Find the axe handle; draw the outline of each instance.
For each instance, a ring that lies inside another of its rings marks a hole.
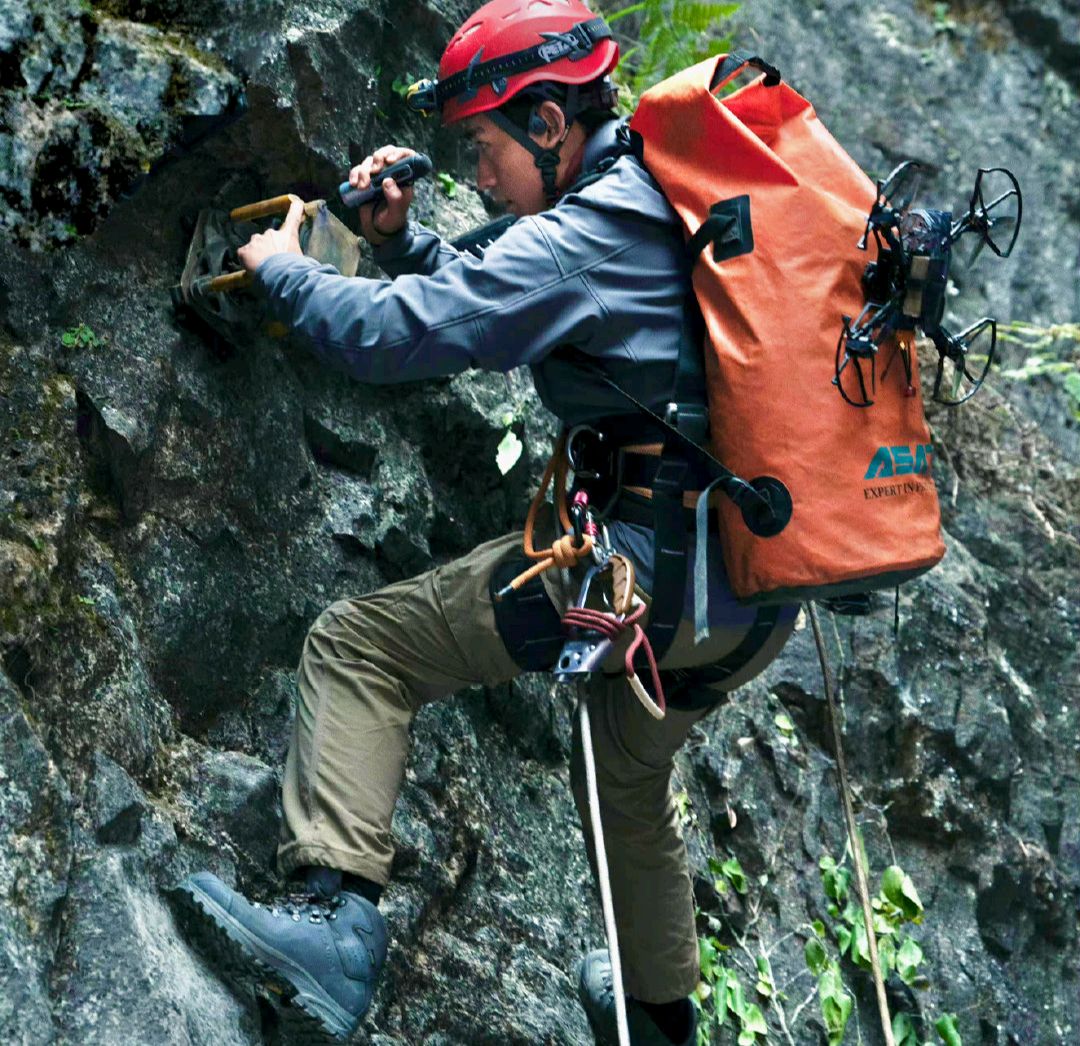
[[[253,221],[262,218],[274,216],[283,216],[287,214],[293,202],[297,197],[287,194],[235,208],[230,213],[230,219],[235,222]],[[309,201],[304,204],[304,213],[306,219],[313,216],[317,210],[320,201]]]
[[[242,206],[234,209],[230,213],[230,219],[235,222],[249,221],[266,217],[287,214],[293,199],[288,195],[282,195],[277,197]]]
[[[220,293],[241,289],[249,286],[252,280],[252,275],[247,269],[218,276],[211,280],[208,288],[211,292]]]

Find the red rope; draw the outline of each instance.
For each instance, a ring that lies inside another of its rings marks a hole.
[[[591,630],[614,642],[629,628],[633,627],[635,635],[626,652],[625,666],[628,679],[636,675],[633,662],[638,650],[643,647],[649,666],[655,695],[654,702],[662,712],[666,712],[666,703],[656,661],[649,641],[644,631],[637,622],[646,611],[646,606],[642,603],[630,614],[621,620],[615,614],[590,608],[569,608],[561,620],[564,628],[576,627]]]

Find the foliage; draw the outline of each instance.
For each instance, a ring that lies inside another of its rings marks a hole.
[[[736,1033],[739,1046],[750,1046],[768,1040],[769,1029],[760,1005],[749,1001],[737,968],[723,959],[730,947],[722,943],[713,932],[699,937],[701,980],[692,1000],[699,1013],[697,1045],[704,1046],[711,1042],[712,1029],[730,1026]],[[719,892],[726,892],[730,884],[738,893],[745,894],[748,890],[747,878],[736,858],[730,858],[722,862],[710,857],[709,866],[716,879],[714,884]],[[755,991],[764,999],[772,998],[776,990],[768,957],[760,954],[755,961]],[[718,932],[722,925],[714,918],[710,929]]]
[[[1015,321],[998,331],[1001,342],[1019,345],[1027,354],[1021,367],[1002,369],[1001,376],[1006,379],[1028,382],[1036,378],[1046,378],[1058,389],[1065,399],[1067,412],[1075,420],[1080,420],[1080,323],[1068,323],[1046,326],[1019,321]]]
[[[732,44],[730,37],[718,35],[724,22],[740,8],[740,3],[711,3],[698,0],[640,0],[627,6],[617,7],[604,0],[597,7],[615,33],[622,57],[613,78],[620,91],[620,103],[628,112],[634,109],[642,92],[678,71],[715,55],[730,51]]]
[[[520,458],[523,450],[523,443],[512,430],[508,428],[496,450],[496,463],[501,475],[507,474]]]
[[[404,101],[407,99],[409,91],[416,78],[410,74],[406,73],[395,78],[392,83],[391,88],[398,97]]]
[[[955,33],[958,27],[956,21],[951,17],[950,2],[935,2],[932,11],[935,33],[948,35]]]
[[[457,184],[455,180],[449,173],[443,172],[439,172],[436,176],[438,186],[442,193],[448,198],[453,198],[457,192]]]
[[[63,346],[70,349],[95,348],[105,344],[105,339],[96,335],[92,329],[85,324],[81,324],[64,332],[61,338]]]
[[[839,862],[827,854],[819,861],[819,872],[831,926],[820,920],[800,926],[775,941],[766,941],[760,927],[762,912],[770,907],[764,894],[770,875],[748,876],[735,856],[711,856],[706,863],[718,898],[726,898],[742,913],[739,919],[731,920],[722,905],[718,915],[698,910],[700,982],[692,1000],[699,1014],[696,1046],[706,1046],[715,1041],[751,1046],[782,1042],[790,1046],[805,1040],[804,1012],[816,1001],[830,1046],[849,1041],[849,1022],[856,1017],[855,996],[844,976],[872,969],[861,906],[857,901],[847,851]],[[913,879],[896,863],[885,869],[871,904],[875,937],[884,978],[897,977],[908,989],[928,988],[923,949],[910,930],[924,922],[925,910]],[[923,1013],[900,1012],[893,1016],[892,1028],[896,1046],[930,1046],[935,1031],[943,1046],[963,1046],[954,1014],[941,1015],[931,1023]],[[778,984],[772,965],[772,956],[790,949],[788,943],[795,935],[804,939],[805,970]],[[674,795],[684,825],[694,823],[692,804],[686,791]],[[792,987],[809,976],[813,981],[801,1000],[792,1006]],[[778,714],[774,720],[787,744],[788,717]]]

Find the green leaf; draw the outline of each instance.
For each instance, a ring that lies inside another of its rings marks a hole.
[[[768,1027],[762,1012],[760,1008],[755,1004],[749,1004],[746,1008],[743,1018],[743,1022],[742,1026],[744,1031],[767,1036],[768,1032]]]
[[[855,924],[852,941],[851,958],[857,965],[865,969],[872,969],[872,964],[870,956],[869,943],[864,923],[860,920]]]
[[[501,474],[505,475],[510,471],[520,458],[523,450],[523,445],[521,441],[512,430],[507,430],[497,449],[496,456],[496,464]]]
[[[852,939],[852,932],[847,926],[839,926],[836,931],[840,956],[846,955],[850,946]]]
[[[76,345],[78,336],[76,331],[70,330],[63,333],[61,340],[63,345],[70,348]]]
[[[947,1046],[963,1046],[959,1031],[956,1026],[957,1016],[953,1014],[944,1014],[935,1021],[934,1026],[939,1035]]]
[[[828,960],[826,950],[820,939],[813,937],[806,942],[804,949],[804,956],[808,967],[815,976],[820,975],[824,970]]]
[[[887,978],[892,970],[896,968],[896,947],[892,937],[879,937],[878,942],[878,953],[880,962],[884,977]]]
[[[916,923],[920,922],[924,913],[923,906],[912,880],[898,865],[892,865],[883,872],[882,885],[882,892],[888,900],[903,912],[906,919]]]
[[[826,925],[820,920],[816,920],[811,923],[811,926],[817,936],[824,939],[826,935]]]
[[[918,975],[918,966],[924,961],[924,954],[918,943],[908,936],[901,945],[896,955],[896,971],[905,984],[911,986]]]
[[[735,1016],[742,1020],[746,1010],[746,1005],[743,987],[737,976],[731,975],[727,977],[726,1003],[728,1007]]]
[[[702,979],[710,985],[716,978],[717,952],[711,938],[699,937],[699,960]]]
[[[439,172],[437,175],[437,181],[440,188],[444,195],[448,198],[453,198],[457,192],[457,183],[451,175],[445,172]]]
[[[835,976],[835,983],[823,988],[827,974],[819,980],[819,991],[821,1011],[827,1029],[829,1046],[838,1046],[843,1042],[845,1028],[853,1008],[852,1000],[844,991],[837,972]]]
[[[787,714],[779,713],[774,718],[774,722],[784,735],[795,733],[795,725]]]
[[[721,870],[723,874],[739,894],[746,894],[748,891],[748,885],[747,878],[737,858],[733,857],[723,862],[721,866]]]
[[[892,1025],[892,1031],[896,1046],[919,1046],[916,1028],[913,1019],[907,1013],[899,1013],[893,1016]]]
[[[839,904],[843,904],[847,896],[851,870],[840,868],[831,857],[825,856],[819,862],[824,891],[827,897]]]
[[[80,604],[90,606],[96,606],[96,602],[93,598],[89,597],[82,596],[78,596],[77,600]]]

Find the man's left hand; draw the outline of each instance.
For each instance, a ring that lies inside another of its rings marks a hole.
[[[244,268],[250,272],[254,272],[264,260],[276,254],[287,253],[302,255],[299,239],[299,229],[305,218],[303,200],[294,196],[288,213],[280,227],[254,235],[246,245],[238,249],[237,255]]]

